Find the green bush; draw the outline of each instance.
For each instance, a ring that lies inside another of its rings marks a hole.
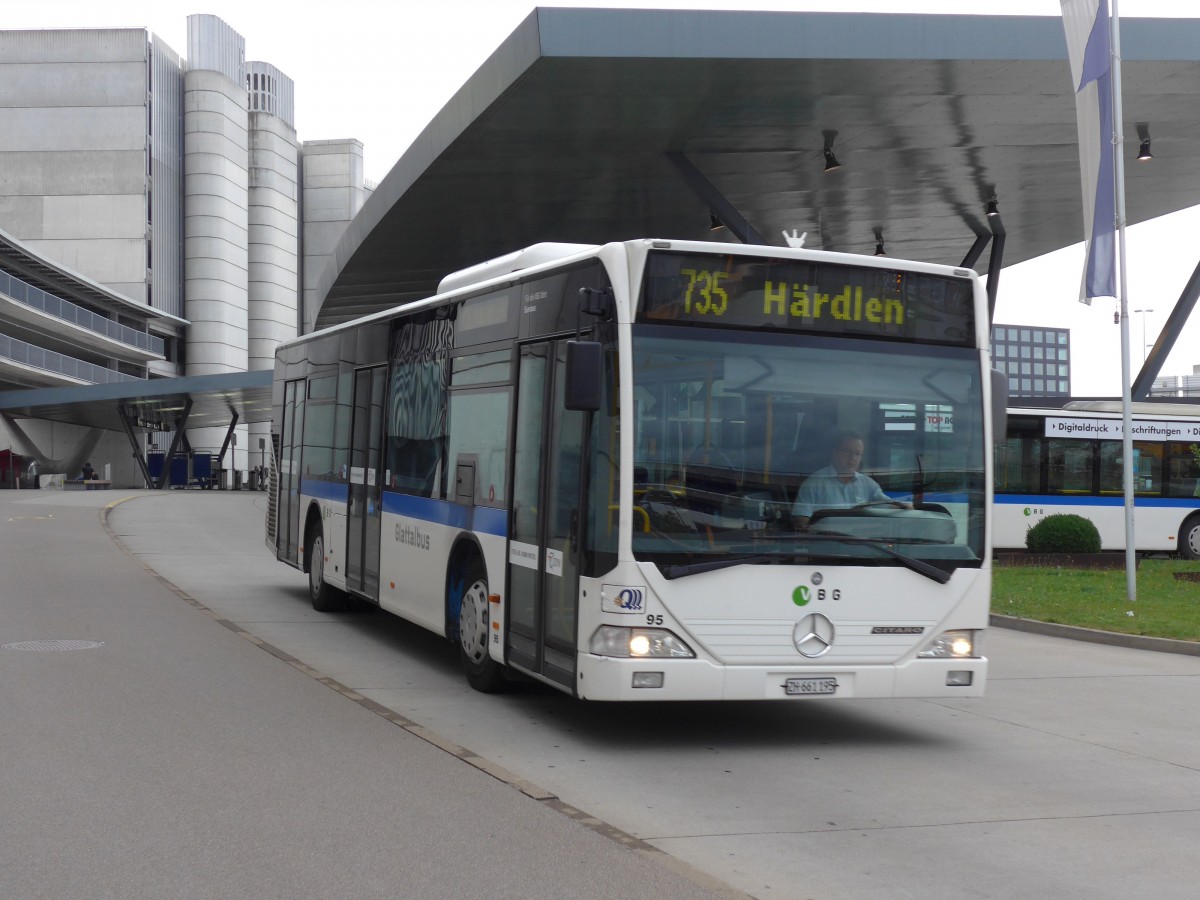
[[[1045,518],[1029,529],[1026,536],[1026,546],[1029,551],[1037,553],[1098,553],[1101,549],[1101,541],[1097,528],[1088,518],[1072,514],[1055,514]]]

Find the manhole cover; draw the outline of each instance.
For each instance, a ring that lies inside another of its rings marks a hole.
[[[104,642],[82,640],[33,640],[0,645],[0,649],[35,651],[51,651],[92,649],[102,647]]]

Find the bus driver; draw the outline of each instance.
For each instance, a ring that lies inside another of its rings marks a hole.
[[[831,464],[813,473],[800,487],[792,511],[794,526],[801,530],[806,529],[815,511],[826,509],[846,509],[869,503],[891,503],[902,508],[910,508],[908,504],[891,499],[874,480],[858,471],[864,454],[864,439],[856,432],[847,430],[839,433],[833,446]]]

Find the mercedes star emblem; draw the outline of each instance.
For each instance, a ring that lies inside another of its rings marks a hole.
[[[793,631],[793,641],[798,651],[807,658],[818,658],[829,652],[833,644],[836,629],[828,617],[820,613],[811,613],[799,620]]]

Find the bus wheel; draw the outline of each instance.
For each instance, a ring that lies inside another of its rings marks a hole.
[[[1178,543],[1178,551],[1181,557],[1191,560],[1200,559],[1200,515],[1193,515],[1184,522],[1180,531]]]
[[[461,583],[461,594],[458,619],[458,642],[461,661],[468,682],[474,689],[486,693],[501,691],[507,684],[503,667],[488,655],[488,646],[490,627],[490,614],[486,573],[481,563],[476,561],[470,564],[465,578]]]
[[[320,612],[341,612],[346,606],[346,595],[324,581],[324,551],[322,526],[317,525],[310,536],[306,553],[309,567],[309,595],[313,609]]]

